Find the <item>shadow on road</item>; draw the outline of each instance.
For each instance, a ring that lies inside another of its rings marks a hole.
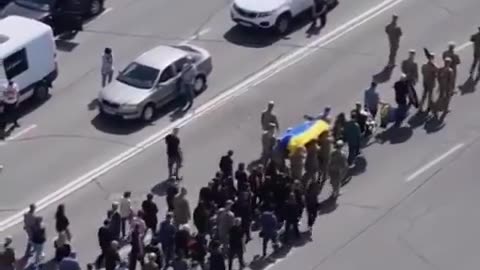
[[[373,81],[380,84],[380,83],[384,83],[390,80],[393,73],[394,67],[395,66],[385,66],[380,72],[374,75],[373,76]]]
[[[458,87],[460,91],[461,95],[470,94],[475,92],[476,91],[476,87],[478,83],[478,81],[476,81],[471,77],[473,76],[469,76],[465,82],[461,85]]]
[[[377,135],[377,139],[380,144],[383,144],[387,142],[390,142],[390,144],[398,144],[406,142],[406,141],[412,137],[413,133],[412,127],[404,126],[399,127],[393,126],[388,129]]]

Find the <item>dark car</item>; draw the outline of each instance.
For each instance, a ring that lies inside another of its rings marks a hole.
[[[50,25],[56,30],[60,30],[64,31],[71,30],[81,30],[81,26],[84,20],[97,15],[103,11],[104,7],[104,0],[14,0],[5,6],[0,17],[6,17],[12,15],[21,16],[41,21]]]
[[[13,1],[11,0],[0,0],[0,8],[2,8],[8,4],[9,3]]]

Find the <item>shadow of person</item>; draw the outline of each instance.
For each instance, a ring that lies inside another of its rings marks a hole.
[[[472,93],[476,91],[476,86],[478,82],[479,81],[474,80],[472,76],[469,76],[465,82],[462,85],[458,86],[459,91],[460,89],[460,94],[463,95]]]
[[[338,206],[337,199],[336,197],[332,196],[331,196],[319,203],[319,215],[323,215],[331,213],[336,210]]]
[[[351,180],[351,177],[360,175],[360,174],[364,173],[367,169],[368,163],[367,159],[363,156],[358,156],[355,161],[353,167],[349,169],[348,176],[349,174],[349,180]],[[345,181],[345,183],[348,183],[350,181]]]
[[[387,65],[378,73],[374,75],[373,76],[373,81],[377,83],[384,83],[390,80],[394,70],[395,66],[391,65]]]
[[[166,179],[157,184],[151,188],[151,193],[157,196],[166,196],[167,191],[169,187],[173,184],[173,181],[170,179]]]
[[[409,118],[408,122],[407,122],[412,129],[418,128],[426,123],[428,115],[428,113],[419,111],[411,117]]]
[[[441,119],[433,118],[431,119],[425,123],[424,128],[424,129],[428,135],[429,134],[434,133],[440,131],[445,125],[444,119]]]
[[[406,142],[406,141],[412,137],[413,133],[413,131],[411,127],[406,126],[402,126],[398,127],[394,125],[388,129],[381,133],[377,135],[377,140],[381,143],[390,142],[390,144],[398,144]]]

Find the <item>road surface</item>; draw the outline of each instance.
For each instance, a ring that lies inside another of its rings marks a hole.
[[[234,26],[229,17],[229,1],[215,0],[196,2],[187,1],[145,0],[141,1],[118,0],[106,2],[107,11],[89,23],[85,30],[70,40],[58,40],[60,76],[56,83],[50,100],[32,112],[27,113],[21,120],[22,127],[11,134],[10,139],[1,144],[0,159],[5,166],[0,194],[1,219],[7,218],[31,202],[35,202],[123,152],[135,146],[153,134],[163,129],[179,116],[166,109],[158,120],[148,126],[104,121],[97,117],[94,102],[100,87],[100,56],[106,46],[113,48],[116,68],[120,69],[141,53],[159,44],[174,44],[196,40],[192,43],[205,47],[213,55],[214,71],[210,78],[208,90],[196,99],[194,109],[242,81],[282,55],[305,45],[319,36],[307,37],[305,24],[300,23],[296,32],[281,40],[276,40],[261,34],[249,36]],[[328,25],[322,32],[332,31],[359,14],[378,4],[380,0],[344,1],[332,13]],[[35,182],[36,189],[29,188]]]
[[[387,132],[382,143],[374,143],[363,151],[366,164],[346,187],[335,210],[320,217],[313,233],[313,241],[295,249],[268,266],[261,262],[252,263],[250,269],[295,269],[302,263],[302,269],[443,269],[471,269],[480,263],[475,251],[479,249],[477,231],[480,221],[476,207],[478,200],[475,192],[480,187],[476,178],[476,158],[480,153],[478,142],[480,131],[476,109],[479,99],[473,87],[462,87],[465,94],[455,96],[444,126],[424,124],[416,119],[400,129]],[[219,157],[229,149],[235,150],[234,160],[247,162],[259,156],[260,132],[259,114],[268,100],[275,100],[282,130],[301,121],[302,115],[320,112],[328,104],[337,112],[348,110],[361,97],[363,89],[369,85],[372,75],[382,70],[386,61],[387,49],[383,28],[390,18],[392,12],[386,12],[344,36],[317,50],[302,61],[279,72],[223,106],[201,116],[181,129],[180,134],[187,164],[183,173],[193,208],[199,190],[213,175],[217,168]],[[136,206],[140,204],[147,192],[152,191],[161,195],[166,173],[163,143],[158,143],[62,201],[67,205],[67,213],[71,219],[74,238],[73,244],[83,263],[91,261],[97,253],[96,230],[100,225],[111,202],[118,199],[125,190],[132,190]],[[399,58],[404,58],[411,47],[420,51],[425,46],[438,53],[444,50],[448,41],[455,40],[462,46],[477,26],[476,12],[480,7],[480,3],[473,0],[457,1],[453,4],[446,1],[411,1],[405,0],[391,11],[398,14],[405,34],[402,40]],[[461,86],[466,81],[472,49],[465,44],[459,53],[464,63],[460,68],[458,81]],[[379,86],[383,100],[393,101],[391,86],[399,74],[397,67],[387,81]],[[19,252],[23,252],[24,236],[19,225],[1,233],[13,235]],[[246,260],[250,261],[261,252],[260,241],[256,238],[248,246]],[[49,222],[49,236],[53,237],[53,206],[42,212]],[[166,206],[162,196],[156,198],[163,211]],[[423,62],[423,55],[419,53],[419,61]],[[52,255],[51,245],[47,246]]]

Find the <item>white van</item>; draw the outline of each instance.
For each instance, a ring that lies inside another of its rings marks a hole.
[[[23,17],[17,16],[8,16],[0,21],[0,87],[2,88],[10,80],[14,81],[20,88],[20,103],[32,97],[42,101],[46,100],[49,96],[49,90],[52,86],[52,82],[57,78],[56,47],[54,36],[51,27],[41,22]]]

